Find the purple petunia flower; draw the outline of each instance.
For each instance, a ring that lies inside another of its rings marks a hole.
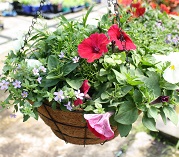
[[[169,96],[159,96],[158,98],[151,102],[150,103],[152,106],[154,104],[168,102],[169,100]]]
[[[61,90],[58,92],[54,92],[55,97],[56,96],[54,99],[56,101],[60,101],[61,103],[61,100],[65,98],[63,94],[63,91]]]
[[[21,82],[17,80],[16,79],[13,83],[14,88],[21,88]]]
[[[5,90],[8,89],[9,83],[8,81],[2,80],[2,82],[0,82],[0,88],[1,90]]]

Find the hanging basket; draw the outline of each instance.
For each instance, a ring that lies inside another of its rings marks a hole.
[[[83,112],[81,111],[77,111],[73,112],[58,110],[60,109],[53,110],[50,106],[49,104],[43,104],[42,106],[38,108],[39,115],[44,122],[50,127],[56,136],[68,143],[76,144],[81,145],[100,144],[107,142],[97,137],[88,129],[86,121],[83,116]],[[120,134],[119,133],[116,126],[112,127],[114,126],[111,127],[114,132],[115,136],[114,138],[118,136]]]

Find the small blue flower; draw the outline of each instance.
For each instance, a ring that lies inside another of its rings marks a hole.
[[[71,102],[69,102],[65,105],[63,106],[66,106],[67,110],[71,111],[72,110],[72,106],[71,105],[70,106]]]
[[[21,82],[17,80],[16,79],[13,83],[14,88],[21,88]]]
[[[54,92],[54,95],[57,96],[53,99],[56,101],[60,101],[60,103],[62,99],[63,100],[65,98],[63,94],[63,91],[61,90],[58,92]]]

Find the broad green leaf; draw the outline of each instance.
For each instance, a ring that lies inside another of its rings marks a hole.
[[[128,85],[121,87],[119,91],[116,92],[119,92],[120,96],[119,94],[119,97],[123,97],[133,89],[133,87],[129,85]]]
[[[52,55],[50,57],[49,55],[48,62],[47,66],[49,70],[50,71],[57,68],[57,67],[59,63],[59,61],[56,56]]]
[[[39,85],[42,87],[51,87],[55,85],[59,82],[59,79],[51,79],[53,80],[49,79],[43,79],[41,84]]]
[[[135,103],[137,104],[141,104],[142,102],[142,94],[139,90],[135,89],[134,91],[133,98]]]
[[[118,130],[120,134],[121,137],[126,137],[128,135],[132,128],[132,125],[126,125],[118,123],[117,127],[118,125]]]
[[[77,90],[80,89],[81,85],[82,87],[82,81],[83,83],[82,79],[75,79],[71,80],[67,78],[66,81],[71,88],[72,86],[72,88]]]
[[[166,82],[161,86],[164,88],[168,90],[174,90],[179,89],[179,85],[178,87],[177,85]]]
[[[94,107],[92,106],[88,106],[83,110],[86,111],[93,111],[94,109]]]
[[[163,108],[164,114],[165,112],[166,117],[168,117],[171,121],[172,122],[176,125],[178,124],[178,116],[176,112],[172,107],[166,106]]]
[[[144,115],[142,119],[142,122],[145,127],[152,131],[158,131],[156,128],[156,123],[154,119],[152,118],[147,117],[147,115]]]
[[[62,77],[62,74],[58,75],[50,74],[45,78],[51,80],[58,79]]]
[[[138,116],[138,110],[135,105],[131,102],[130,101],[126,101],[122,103],[117,114],[114,117],[114,118],[117,122],[125,125],[129,125],[133,123],[137,120]]]
[[[158,115],[158,109],[154,108],[156,107],[151,106],[148,111],[148,113],[152,118],[157,119]]]
[[[159,83],[159,78],[158,74],[152,71],[150,71],[147,73],[148,77],[145,77],[143,80],[146,86],[152,91],[154,92],[152,93],[156,96],[154,97],[157,97],[161,95],[161,91]]]
[[[100,69],[99,76],[103,76],[109,73],[104,69]]]
[[[166,125],[167,119],[167,118],[164,112],[163,111],[162,109],[160,112],[160,114],[165,125]]]
[[[42,102],[34,102],[33,105],[33,107],[40,107],[42,104]]]
[[[53,102],[52,105],[52,109],[55,110],[56,110],[56,102]]]
[[[103,92],[101,95],[101,99],[104,100],[109,98],[109,94],[107,92]]]
[[[23,122],[27,121],[30,117],[29,115],[23,115]]]
[[[124,74],[120,73],[114,69],[112,69],[115,75],[118,82],[122,84],[125,82],[126,78]]]
[[[74,70],[79,66],[79,63],[70,63],[65,65],[62,67],[63,76],[64,75],[65,76],[72,72]]]

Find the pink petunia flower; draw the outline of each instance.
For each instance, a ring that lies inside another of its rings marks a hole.
[[[118,46],[119,50],[124,50],[124,46],[126,50],[135,50],[136,48],[136,46],[135,45],[127,34],[119,28],[117,24],[113,24],[109,29],[108,31],[108,35],[110,36],[111,41],[115,41],[115,44]]]
[[[84,117],[87,121],[88,126],[89,130],[102,140],[112,140],[110,139],[114,138],[114,132],[111,128],[109,121],[109,118],[114,114],[111,112],[107,112],[104,114],[84,114]]]
[[[78,52],[80,57],[83,58],[87,59],[87,62],[90,63],[97,59],[99,59],[104,53],[108,52],[107,46],[109,42],[109,41],[106,35],[102,33],[101,34],[97,33],[93,34],[91,34],[89,38],[84,39],[78,46]]]

